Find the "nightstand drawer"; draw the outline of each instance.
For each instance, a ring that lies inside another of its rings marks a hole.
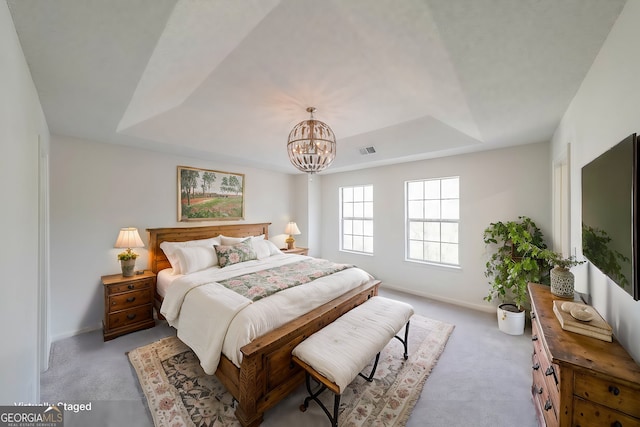
[[[111,312],[117,311],[142,305],[152,303],[152,295],[151,288],[148,288],[137,291],[129,292],[117,295],[109,296],[109,307]]]
[[[127,310],[112,313],[108,315],[108,325],[109,329],[120,328],[129,325],[153,319],[153,307],[151,303],[147,305]]]
[[[116,285],[112,285],[108,286],[108,294],[111,295],[129,291],[150,288],[153,286],[154,279],[152,278],[150,279],[138,280],[123,284]]]

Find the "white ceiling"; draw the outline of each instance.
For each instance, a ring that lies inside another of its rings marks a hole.
[[[337,158],[327,173],[331,172],[549,140],[627,0],[137,0],[7,0],[51,133],[259,167],[289,173],[298,173],[286,156],[286,139],[293,125],[309,117],[305,107],[317,107],[315,117],[329,124],[338,138]],[[375,145],[377,153],[361,156],[359,148]]]

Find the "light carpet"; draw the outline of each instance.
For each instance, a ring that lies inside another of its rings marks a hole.
[[[128,356],[135,370],[156,427],[199,426],[214,426],[235,427],[240,426],[234,414],[233,397],[215,377],[204,373],[195,354],[176,337],[168,337],[130,352]],[[351,427],[376,425],[385,426],[404,426],[420,394],[429,374],[437,362],[455,326],[415,314],[411,319],[409,338],[409,359],[404,361],[402,344],[396,339],[391,340],[382,352],[373,382],[369,383],[360,377],[356,378],[342,395],[338,425]],[[332,408],[333,397],[330,392],[324,392],[322,398],[324,403]]]

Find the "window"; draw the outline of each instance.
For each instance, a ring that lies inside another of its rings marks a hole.
[[[349,251],[371,254],[373,253],[373,185],[340,187],[340,201],[341,239],[340,250]]]
[[[406,253],[407,260],[434,263],[455,266],[459,266],[459,177],[444,178],[413,181],[407,181],[405,194],[406,204],[406,237],[407,242]]]

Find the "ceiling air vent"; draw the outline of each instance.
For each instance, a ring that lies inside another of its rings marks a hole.
[[[376,151],[374,147],[372,146],[368,146],[370,147],[364,147],[359,149],[360,154],[363,155],[367,155],[376,153]]]

